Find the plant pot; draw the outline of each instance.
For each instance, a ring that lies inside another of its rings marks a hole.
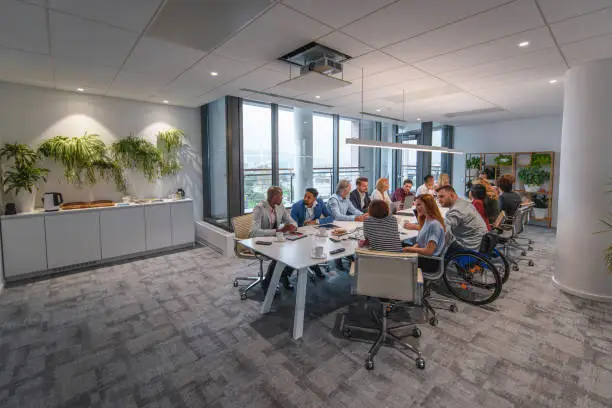
[[[540,219],[545,218],[548,216],[548,209],[546,208],[533,208],[533,214],[534,218]]]
[[[14,194],[17,213],[26,213],[34,211],[35,206],[36,192],[36,188],[33,188],[32,193],[31,193],[26,190],[21,190],[18,194]]]
[[[524,185],[525,189],[525,191],[532,193],[537,193],[539,190],[541,186],[539,185]]]

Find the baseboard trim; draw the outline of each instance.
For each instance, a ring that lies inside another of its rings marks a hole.
[[[4,288],[4,281],[1,280],[1,277],[0,280],[0,295],[1,295]]]
[[[563,292],[578,297],[590,300],[609,303],[612,302],[612,295],[608,296],[595,294],[575,289],[562,284],[556,280],[555,275],[552,278],[553,285]]]

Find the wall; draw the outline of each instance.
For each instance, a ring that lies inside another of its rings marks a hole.
[[[528,119],[496,122],[470,126],[460,126],[455,128],[455,148],[470,153],[520,152],[543,151],[555,151],[555,195],[553,205],[553,217],[552,224],[556,226],[557,212],[557,203],[559,187],[559,171],[562,118],[557,116]],[[453,162],[453,186],[459,192],[464,192],[465,176],[465,155],[455,155]]]
[[[79,136],[85,133],[98,134],[107,145],[131,134],[144,137],[156,144],[156,134],[161,130],[176,128],[185,132],[185,143],[180,153],[183,169],[180,174],[149,184],[141,175],[128,173],[128,193],[140,197],[166,196],[180,187],[194,200],[195,220],[202,219],[202,166],[200,118],[198,109],[177,107],[99,96],[53,90],[0,82],[0,133],[3,143],[17,142],[36,147],[45,139],[58,135]],[[63,193],[64,202],[97,200],[101,199],[120,200],[122,195],[113,184],[102,181],[93,186],[85,186],[79,189],[64,182],[62,167],[51,161],[44,161],[43,166],[51,170],[46,184],[40,186],[39,193],[50,191]]]

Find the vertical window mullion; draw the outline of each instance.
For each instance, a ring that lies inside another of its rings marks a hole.
[[[332,115],[333,119],[333,145],[332,182],[332,195],[335,191],[335,187],[339,181],[339,123],[340,117],[336,114]]]
[[[272,185],[277,186],[280,184],[279,166],[279,133],[278,110],[278,104],[271,104],[271,141],[272,163],[271,167],[272,171]]]

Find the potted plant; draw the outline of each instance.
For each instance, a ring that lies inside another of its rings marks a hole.
[[[511,166],[513,162],[513,158],[512,155],[498,155],[494,160],[497,165],[502,166]]]
[[[472,156],[471,158],[467,159],[466,160],[466,168],[468,169],[468,173],[470,177],[475,177],[477,176],[481,166],[482,162],[481,157],[479,156]]]
[[[30,212],[34,210],[37,186],[40,181],[46,182],[46,177],[49,171],[48,169],[36,167],[36,164],[40,157],[35,151],[25,144],[6,144],[0,150],[0,159],[6,158],[13,161],[13,165],[6,172],[2,181],[6,192],[12,191],[14,195],[15,205],[18,212]]]
[[[548,217],[548,196],[545,194],[539,194],[533,197],[534,205],[533,212],[534,218],[539,219],[543,219]]]
[[[526,191],[531,192],[537,192],[540,188],[542,184],[549,180],[551,174],[546,170],[538,166],[528,166],[519,170],[518,176],[521,181],[524,185]]]
[[[547,166],[551,164],[551,155],[547,153],[533,153],[531,159],[531,166],[536,166],[540,167],[543,166]]]

